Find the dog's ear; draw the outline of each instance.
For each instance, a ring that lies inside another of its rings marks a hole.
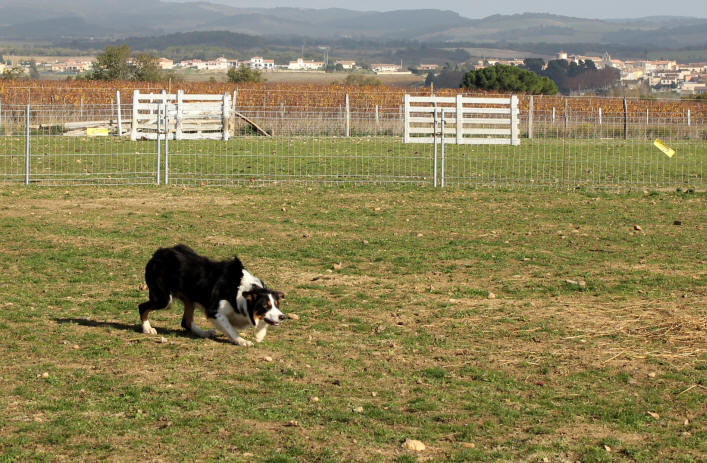
[[[255,292],[249,291],[245,291],[247,292],[243,292],[242,295],[246,300],[248,303],[252,303],[257,299],[257,295]]]

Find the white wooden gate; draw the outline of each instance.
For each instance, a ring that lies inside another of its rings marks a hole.
[[[179,140],[194,139],[229,139],[229,120],[231,116],[231,98],[229,94],[211,94],[189,95],[185,94],[180,90],[175,94],[162,93],[158,94],[143,94],[135,89],[133,96],[131,140],[146,139],[156,140],[158,133],[158,125],[161,138],[166,136],[171,139]]]
[[[507,97],[465,97],[461,95],[454,97],[431,96],[427,97],[411,96],[407,94],[403,97],[405,110],[404,143],[439,143],[444,136],[444,143],[459,144],[503,144],[520,145],[518,97],[514,95]],[[438,120],[445,119],[444,135],[438,131],[435,138],[435,112]]]

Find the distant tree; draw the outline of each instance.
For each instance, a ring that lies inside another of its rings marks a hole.
[[[465,75],[465,71],[445,69],[436,74],[432,72],[429,73],[425,81],[425,85],[428,86],[433,83],[435,88],[461,88]]]
[[[14,66],[4,70],[0,75],[0,79],[5,80],[9,80],[20,79],[25,77],[25,69],[20,66]]]
[[[590,89],[604,89],[612,87],[618,84],[620,80],[620,71],[611,67],[607,67],[601,70],[593,69],[587,69],[580,73],[572,77],[568,77],[564,82],[565,88],[569,91],[578,91]]]
[[[229,68],[227,72],[227,77],[229,82],[233,83],[258,82],[263,82],[262,74],[259,70],[252,69],[242,64],[239,68],[233,67]]]
[[[97,56],[97,60],[93,64],[92,70],[85,76],[90,80],[127,80],[131,78],[129,63],[128,63],[131,53],[130,48],[125,44],[120,46],[109,46],[105,47],[104,51]]]
[[[147,53],[140,53],[134,57],[130,66],[129,65],[130,80],[152,82],[157,82],[165,79],[157,57],[156,55]]]
[[[475,89],[499,91],[504,92],[516,92],[532,94],[556,94],[558,90],[557,86],[548,78],[541,77],[534,73],[517,67],[498,64],[466,73],[462,83],[462,87],[470,89]]]
[[[573,91],[593,89],[605,89],[616,85],[620,79],[620,72],[613,68],[608,67],[601,70],[597,69],[596,65],[592,60],[580,61],[577,63],[564,60],[552,60],[548,62],[547,68],[540,74],[551,79],[558,87],[562,93],[568,93]]]
[[[434,83],[435,75],[434,71],[430,70],[427,74],[424,85],[427,87]]]
[[[352,74],[347,76],[343,83],[350,86],[379,86],[383,83],[376,77],[372,76],[368,76],[360,74]]]
[[[39,70],[38,70],[36,61],[33,58],[30,62],[29,69],[29,78],[35,80],[40,79],[40,75]]]
[[[541,58],[524,58],[524,64],[523,68],[540,75],[545,65],[545,60]]]
[[[329,73],[336,72],[343,72],[344,70],[343,65],[340,63],[330,63],[325,67],[325,72]]]

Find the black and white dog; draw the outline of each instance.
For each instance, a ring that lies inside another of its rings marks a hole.
[[[146,265],[145,277],[149,292],[149,300],[139,305],[139,310],[143,334],[157,334],[156,330],[151,326],[147,316],[151,311],[170,308],[174,298],[182,300],[184,307],[184,313],[181,324],[183,328],[201,337],[211,337],[217,333],[213,330],[203,330],[193,323],[194,306],[204,311],[209,321],[236,344],[251,347],[253,343],[240,337],[238,331],[248,327],[254,327],[255,342],[261,342],[264,338],[269,325],[278,326],[285,316],[279,309],[280,299],[285,297],[282,292],[269,290],[263,282],[246,271],[237,257],[229,260],[215,261],[199,255],[187,246],[181,244],[173,247],[158,249]]]

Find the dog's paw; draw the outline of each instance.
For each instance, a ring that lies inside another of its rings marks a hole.
[[[143,327],[142,331],[143,331],[144,334],[148,334],[155,335],[157,334],[157,330],[155,328],[149,327]]]
[[[247,347],[251,347],[253,346],[253,342],[240,338],[235,342],[235,343],[240,346]]]

